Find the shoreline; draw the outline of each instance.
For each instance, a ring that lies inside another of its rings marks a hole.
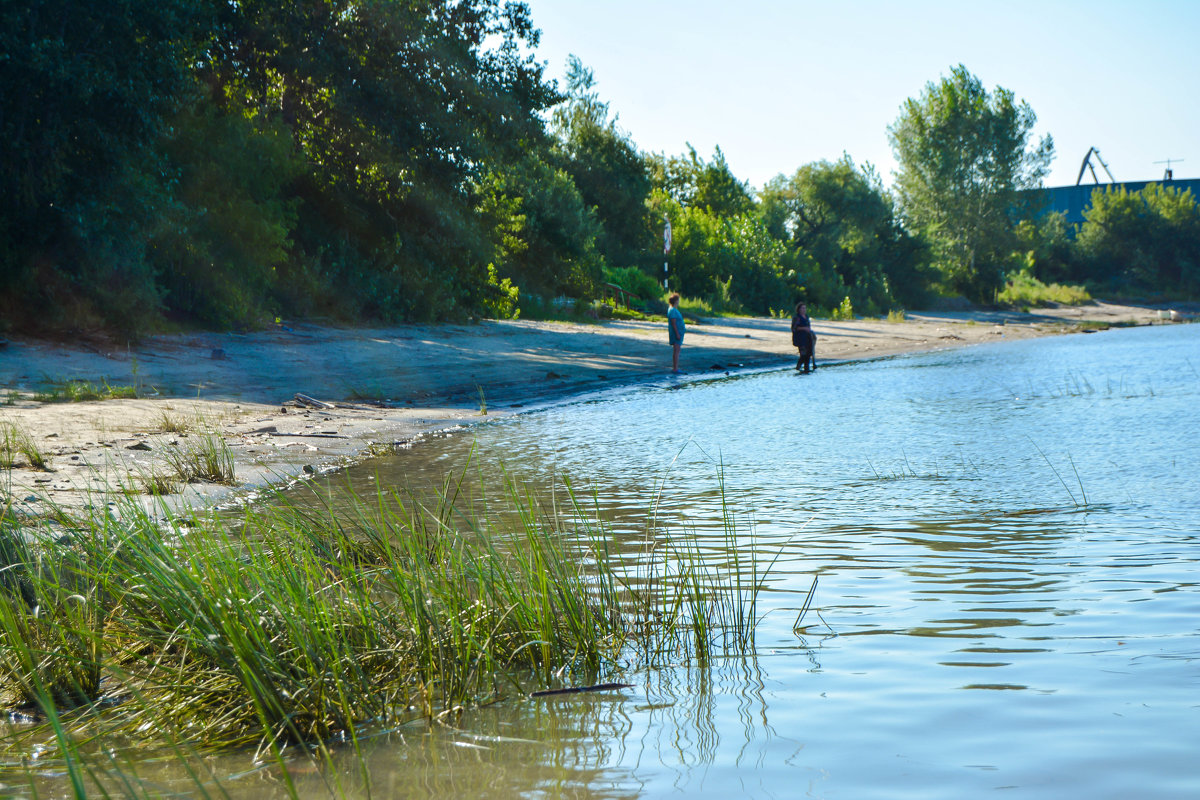
[[[439,431],[564,402],[617,388],[693,381],[742,372],[792,367],[796,358],[786,319],[720,318],[689,324],[678,376],[671,376],[665,322],[572,323],[488,320],[469,325],[404,325],[378,329],[300,325],[247,334],[205,333],[150,337],[133,347],[81,342],[71,344],[14,338],[0,349],[0,419],[9,435],[25,436],[50,470],[36,469],[21,455],[0,476],[13,513],[30,516],[113,507],[127,494],[155,517],[250,501],[263,491],[336,470]],[[902,323],[877,319],[815,320],[818,363],[850,361],[1081,331],[1091,326],[1163,324],[1162,307],[1097,304],[1020,312],[910,312]],[[213,434],[227,445],[236,477],[232,484],[189,482],[173,494],[148,495],[143,486],[172,472],[171,462]],[[137,398],[74,402],[39,402],[32,394],[69,381],[135,388]]]

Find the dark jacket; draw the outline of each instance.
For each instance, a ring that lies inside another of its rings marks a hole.
[[[800,347],[805,347],[810,346],[813,340],[813,335],[809,318],[805,315],[796,314],[792,319],[791,328],[793,346]]]

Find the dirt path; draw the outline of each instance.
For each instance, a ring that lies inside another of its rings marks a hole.
[[[176,492],[163,498],[166,514],[186,505],[207,505],[252,496],[253,491],[333,469],[428,432],[482,419],[481,406],[490,416],[634,382],[687,380],[748,368],[787,368],[795,363],[786,319],[740,318],[689,324],[681,362],[685,375],[672,378],[664,323],[614,322],[592,325],[521,321],[487,321],[476,324],[355,329],[301,325],[248,334],[206,334],[152,337],[131,348],[95,343],[64,344],[14,338],[0,349],[0,420],[0,442],[14,466],[0,470],[0,486],[19,513],[45,512],[51,504],[70,509],[116,503],[113,491],[123,487],[150,509],[161,504],[145,492],[147,485],[170,476],[181,453],[195,452],[204,441],[226,442],[236,476],[230,485],[202,482],[179,484]],[[1081,323],[1150,324],[1164,322],[1160,309],[1098,304],[1028,313],[992,312],[911,313],[903,323],[871,319],[814,322],[820,363],[1078,331]],[[32,393],[73,380],[137,389],[138,399],[62,403],[36,402]],[[46,461],[47,470],[35,469],[14,444],[23,437]],[[296,401],[297,392],[327,405],[315,408]]]

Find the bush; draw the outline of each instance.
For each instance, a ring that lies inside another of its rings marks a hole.
[[[851,302],[850,297],[846,295],[838,307],[833,309],[830,314],[830,319],[835,320],[850,320],[854,318],[854,311]]]
[[[1057,283],[1047,285],[1026,271],[1023,270],[1009,276],[1004,287],[997,295],[997,302],[1003,305],[1018,307],[1041,306],[1051,303],[1062,305],[1080,305],[1092,301],[1091,296],[1083,286],[1062,285]]]
[[[660,283],[644,271],[636,266],[631,266],[622,268],[610,267],[604,267],[604,280],[621,288],[644,301],[653,301],[660,300],[664,292]]]

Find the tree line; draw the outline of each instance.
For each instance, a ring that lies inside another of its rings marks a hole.
[[[1034,112],[1003,88],[989,92],[961,65],[906,103],[889,131],[900,167],[891,192],[872,167],[849,157],[805,165],[755,191],[734,175],[722,154],[641,152],[596,90],[592,72],[573,58],[563,86],[547,79],[536,54],[539,35],[526,4],[499,0],[306,0],[289,4],[255,0],[33,0],[0,5],[0,124],[7,155],[0,163],[0,314],[8,328],[38,331],[98,326],[133,333],[175,325],[253,329],[281,316],[388,322],[545,313],[556,296],[593,300],[612,282],[653,302],[661,298],[663,220],[672,224],[671,287],[721,310],[774,314],[803,299],[821,310],[851,306],[864,314],[922,305],[947,294],[989,303],[1012,272],[1136,291],[1196,294],[1200,215],[1193,197],[1162,188],[1102,195],[1079,232],[1036,212],[1036,190],[1054,153],[1051,140],[1031,141]]]

